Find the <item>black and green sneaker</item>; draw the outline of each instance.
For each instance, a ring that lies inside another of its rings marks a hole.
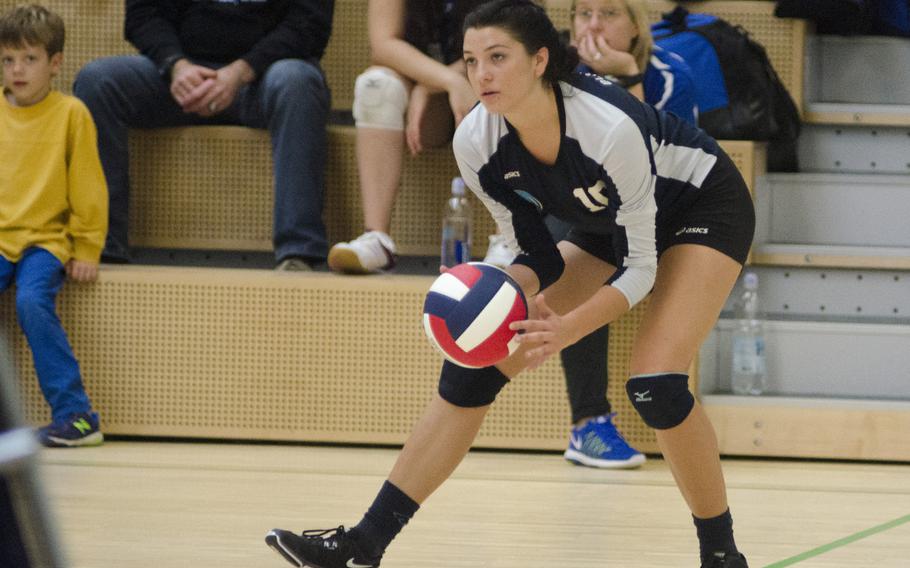
[[[37,430],[37,436],[41,444],[46,447],[66,447],[95,446],[103,443],[103,435],[100,430],[98,414],[93,413],[78,413],[63,419],[53,421],[52,423]]]

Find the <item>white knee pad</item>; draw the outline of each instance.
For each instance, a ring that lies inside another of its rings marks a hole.
[[[402,80],[389,69],[380,67],[372,67],[361,74],[356,78],[353,105],[353,116],[358,127],[378,128],[404,131],[404,116],[408,103],[408,92]]]

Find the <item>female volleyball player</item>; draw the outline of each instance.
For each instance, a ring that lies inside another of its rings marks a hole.
[[[524,331],[520,350],[494,367],[470,369],[444,364],[438,392],[407,441],[384,486],[357,526],[296,534],[276,528],[265,541],[294,565],[326,568],[378,566],[385,549],[430,494],[446,480],[466,454],[497,392],[524,368],[534,367],[581,337],[619,317],[651,291],[652,297],[632,352],[627,390],[633,405],[655,431],[662,452],[693,515],[701,548],[701,566],[708,568],[744,568],[747,562],[736,548],[715,435],[705,413],[688,390],[686,371],[704,337],[714,324],[747,255],[754,228],[754,214],[748,190],[731,161],[711,138],[670,114],[659,113],[618,87],[592,76],[573,75],[577,54],[563,45],[543,9],[528,0],[495,0],[476,9],[465,19],[464,56],[470,82],[481,103],[460,123],[453,145],[462,176],[494,216],[503,235],[521,252],[509,271],[533,300],[531,319],[512,325]],[[541,219],[547,211],[573,225],[565,240],[554,244]]]

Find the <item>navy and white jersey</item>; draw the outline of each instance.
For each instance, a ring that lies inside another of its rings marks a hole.
[[[514,262],[529,266],[537,275],[542,290],[559,279],[565,264],[542,219],[547,212],[569,223],[574,229],[610,239],[617,259],[617,271],[608,283],[623,293],[632,307],[653,287],[657,263],[656,229],[675,214],[688,208],[721,152],[716,142],[700,130],[673,115],[657,111],[621,88],[593,75],[576,75],[554,88],[562,135],[555,164],[540,163],[523,145],[513,127],[501,115],[491,114],[479,103],[459,125],[452,143],[462,178],[492,214],[509,247],[520,253]]]
[[[697,112],[696,89],[693,75],[689,65],[678,55],[654,44],[643,78],[644,101],[658,109],[673,113],[692,124],[697,124]],[[582,64],[576,70],[582,73],[594,73],[592,69],[586,65]]]

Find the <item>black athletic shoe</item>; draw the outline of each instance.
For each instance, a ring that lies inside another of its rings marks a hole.
[[[703,564],[701,568],[748,568],[745,556],[740,553],[736,553],[732,555],[724,553],[716,553],[714,557],[707,563]]]
[[[282,529],[273,529],[265,537],[265,542],[291,564],[300,568],[375,568],[379,566],[379,560],[368,559],[361,552],[348,531],[342,525],[335,529],[317,530],[307,530],[298,535]]]

